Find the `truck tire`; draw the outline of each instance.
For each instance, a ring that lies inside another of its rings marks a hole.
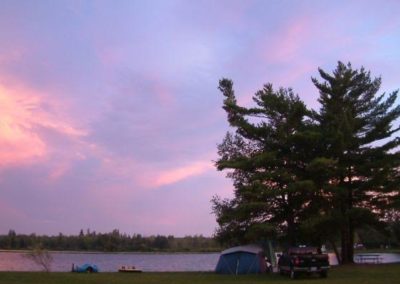
[[[320,274],[320,278],[327,278],[327,271],[321,271]]]

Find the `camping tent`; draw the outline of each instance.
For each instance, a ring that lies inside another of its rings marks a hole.
[[[263,250],[261,247],[253,245],[249,245],[245,246],[240,246],[231,248],[226,250],[221,253],[219,260],[216,267],[216,273],[225,274],[245,274],[264,273],[266,270],[266,265]]]

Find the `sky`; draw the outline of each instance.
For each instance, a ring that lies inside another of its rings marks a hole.
[[[332,72],[338,61],[351,62],[354,68],[365,67],[374,76],[382,76],[382,92],[390,92],[400,88],[400,1],[311,1],[160,0],[92,1],[64,0],[0,0],[0,235],[12,229],[21,234],[78,234],[81,229],[105,233],[117,229],[128,234],[185,236],[196,235],[212,236],[217,226],[210,201],[214,194],[226,199],[233,196],[232,182],[215,169],[213,161],[218,159],[216,146],[230,129],[222,105],[223,98],[217,88],[219,80],[224,77],[232,79],[239,104],[250,105],[253,94],[269,81],[276,87],[291,87],[309,107],[317,108],[318,93],[311,83],[311,76],[318,77],[317,67]]]

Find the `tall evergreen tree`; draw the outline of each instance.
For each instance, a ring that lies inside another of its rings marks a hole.
[[[319,91],[321,108],[316,118],[319,124],[323,148],[322,156],[334,164],[334,168],[326,180],[325,188],[326,196],[331,196],[332,208],[336,209],[335,215],[340,224],[341,242],[341,261],[345,263],[353,261],[354,230],[360,225],[379,220],[388,208],[398,207],[400,175],[399,171],[400,163],[400,155],[399,151],[400,137],[394,137],[400,127],[393,127],[400,115],[400,106],[396,105],[397,91],[386,96],[385,94],[377,95],[381,84],[381,78],[372,79],[370,73],[362,69],[354,70],[350,63],[346,65],[340,62],[331,75],[319,68],[319,73],[323,80],[321,82],[313,77],[312,81]]]
[[[217,232],[217,236],[222,240],[234,243],[253,240],[261,237],[274,236],[283,232],[287,237],[289,243],[294,244],[298,235],[298,222],[303,214],[307,211],[314,187],[312,182],[307,175],[307,164],[312,156],[312,148],[314,136],[306,134],[309,129],[309,117],[311,113],[291,89],[280,89],[275,91],[270,83],[265,85],[263,89],[257,92],[253,98],[256,106],[252,108],[246,108],[238,105],[234,94],[232,81],[223,78],[220,82],[219,88],[225,97],[223,108],[227,113],[229,123],[235,129],[235,133],[228,132],[224,140],[218,147],[219,159],[216,163],[218,170],[230,170],[228,177],[232,178],[235,188],[235,197],[231,200],[222,200],[216,197],[212,200],[214,212],[220,227]]]

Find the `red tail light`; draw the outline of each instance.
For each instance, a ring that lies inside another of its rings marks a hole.
[[[301,264],[300,263],[300,259],[296,257],[294,260],[294,264],[297,265]]]

